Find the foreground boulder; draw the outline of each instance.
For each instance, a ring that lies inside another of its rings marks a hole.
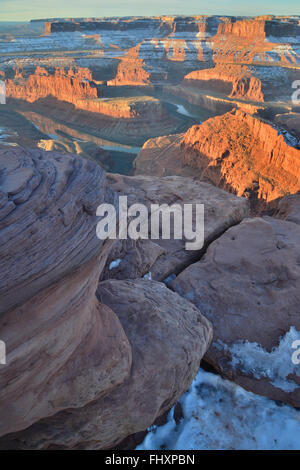
[[[263,218],[246,219],[240,224],[230,229],[216,241],[211,244],[203,258],[183,271],[171,285],[180,294],[194,303],[213,324],[214,336],[212,345],[204,358],[223,375],[249,390],[276,400],[281,400],[297,407],[300,407],[300,370],[293,346],[294,341],[300,340],[300,227],[293,223],[267,217]]]
[[[128,195],[128,206],[138,202],[150,209],[151,204],[166,204],[170,205],[177,204],[182,207],[186,204],[204,204],[204,248],[231,226],[240,222],[248,213],[248,201],[243,198],[239,198],[207,183],[196,181],[189,178],[172,176],[163,178],[142,176],[130,177],[110,174],[109,179],[112,189],[119,195]],[[185,244],[186,240],[177,240],[172,238],[168,240],[150,240],[150,232],[149,239],[134,241],[130,240],[118,241],[114,246],[109,256],[107,264],[102,275],[104,279],[133,279],[146,275],[155,280],[163,281],[170,276],[176,275],[191,263],[199,259],[204,250],[186,250]]]
[[[167,288],[161,283],[143,280],[134,281],[106,281],[99,284],[97,292],[98,299],[116,312],[132,347],[132,366],[129,377],[120,385],[110,392],[79,409],[70,409],[61,412],[50,418],[41,421],[25,431],[8,436],[0,441],[0,448],[28,449],[32,448],[47,449],[63,448],[74,449],[100,449],[114,447],[128,435],[144,430],[152,424],[156,418],[170,408],[189,387],[199,367],[200,360],[209,346],[212,336],[212,327],[195,306]]]
[[[43,418],[53,415],[63,409],[81,407],[117,386],[129,375],[131,364],[131,347],[117,317],[109,307],[100,304],[95,295],[98,281],[110,248],[110,241],[103,243],[96,236],[96,207],[102,202],[113,202],[113,194],[107,183],[104,171],[94,163],[72,156],[63,156],[55,153],[17,149],[0,151],[0,293],[1,297],[0,318],[0,339],[6,343],[6,365],[1,365],[0,384],[0,435],[24,429]]]

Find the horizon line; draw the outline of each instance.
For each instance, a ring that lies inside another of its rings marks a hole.
[[[6,19],[0,20],[0,23],[6,22],[23,22],[55,20],[65,20],[96,19],[125,18],[152,18],[175,17],[223,17],[228,18],[232,17],[239,18],[262,18],[266,17],[281,18],[287,18],[296,17],[300,18],[300,14],[289,14],[285,15],[281,14],[267,13],[256,15],[222,14],[189,14],[169,13],[171,14],[151,15],[119,15],[97,16],[85,16],[71,17],[67,16],[55,17],[49,17],[41,18],[41,17],[26,19],[18,19],[14,20],[10,19]]]

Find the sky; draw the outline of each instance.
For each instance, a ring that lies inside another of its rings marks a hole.
[[[300,0],[249,0],[245,1],[241,0],[210,0],[210,2],[199,0],[47,0],[0,0],[0,21],[26,21],[31,19],[61,17],[90,17],[113,16],[136,16],[184,14],[189,15],[197,14],[240,15],[252,16],[265,14],[284,15],[300,15]]]

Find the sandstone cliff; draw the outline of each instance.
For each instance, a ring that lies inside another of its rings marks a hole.
[[[220,64],[211,69],[195,71],[185,76],[184,82],[185,84],[207,89],[220,91],[232,98],[245,99],[258,102],[264,102],[264,96],[262,90],[262,84],[259,78],[253,76],[246,66],[227,65],[223,66]]]
[[[258,207],[262,203],[273,201],[280,197],[297,192],[300,187],[300,151],[286,143],[284,136],[273,126],[240,110],[236,110],[214,118],[207,120],[203,124],[191,127],[184,135],[179,135],[168,138],[162,138],[146,142],[135,163],[137,174],[143,173],[157,175],[167,174],[192,175],[201,180],[207,180],[220,187],[239,195],[249,197],[254,207]]]
[[[124,56],[120,58],[120,63],[118,66],[116,75],[113,79],[108,81],[107,84],[112,86],[125,85],[146,85],[150,83],[150,73],[145,69],[146,65],[142,59],[139,56],[140,44],[127,52]]]
[[[183,163],[203,169],[202,177],[208,176],[215,184],[220,184],[229,187],[238,195],[242,195],[249,191],[251,195],[268,202],[289,193],[293,193],[299,190],[300,184],[300,151],[290,146],[286,143],[283,135],[270,125],[241,111],[236,111],[207,121],[203,125],[192,127],[185,135],[181,143],[184,154]]]
[[[37,67],[34,74],[31,74],[27,79],[23,77],[21,70],[17,70],[14,80],[9,78],[6,83],[7,93],[7,97],[13,97],[17,99],[24,99],[29,102],[33,102],[39,99],[44,98],[50,95],[60,100],[76,104],[77,100],[98,98],[98,91],[96,86],[92,81],[92,72],[87,68],[81,68],[75,69],[71,68],[67,71],[62,68],[57,68],[54,74],[49,73],[45,68]]]

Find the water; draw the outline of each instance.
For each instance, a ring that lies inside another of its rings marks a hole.
[[[197,118],[197,116],[190,113],[184,106],[180,104],[176,104],[177,110],[177,112],[183,115],[189,117],[198,119]]]
[[[125,147],[117,146],[105,145],[101,145],[101,149],[102,148],[109,151],[125,152],[126,153],[135,154],[137,155],[141,149],[141,147]]]

